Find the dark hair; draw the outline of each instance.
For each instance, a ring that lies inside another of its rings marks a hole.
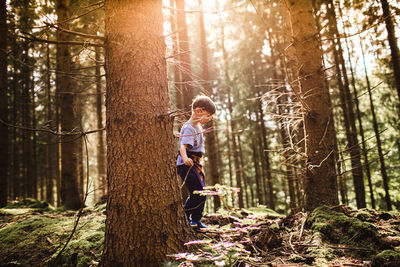
[[[215,114],[216,110],[216,107],[214,103],[209,97],[204,95],[200,95],[195,98],[192,103],[192,107],[193,111],[195,108],[201,108],[205,110],[211,114]]]

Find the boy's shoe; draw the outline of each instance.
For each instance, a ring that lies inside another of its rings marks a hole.
[[[202,229],[208,228],[208,226],[204,224],[200,221],[195,221],[197,222],[193,222],[197,225],[197,228]]]
[[[197,222],[193,222],[195,221],[189,219],[189,223],[191,227],[198,227],[198,226]]]

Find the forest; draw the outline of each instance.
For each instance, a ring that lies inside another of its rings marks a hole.
[[[400,4],[393,0],[17,0],[0,0],[0,266],[400,266],[400,53],[398,44],[400,32]],[[202,159],[207,186],[199,194],[207,196],[203,220],[209,227],[205,229],[193,229],[186,218],[183,204],[189,193],[176,169],[181,126],[190,118],[192,101],[198,95],[209,96],[217,107],[214,119],[203,126],[206,153]]]

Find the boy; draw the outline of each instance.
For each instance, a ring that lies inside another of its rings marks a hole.
[[[202,216],[205,203],[207,197],[192,193],[195,191],[202,191],[205,186],[205,176],[200,163],[200,159],[205,153],[202,125],[208,123],[212,118],[216,111],[216,107],[213,101],[208,96],[198,96],[193,100],[192,107],[192,114],[189,120],[181,128],[179,143],[179,154],[177,160],[177,171],[189,190],[190,194],[186,201],[184,206],[186,215],[191,226],[199,228],[207,228],[200,220]]]

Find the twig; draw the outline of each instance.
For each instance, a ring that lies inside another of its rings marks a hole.
[[[13,125],[5,122],[4,121],[0,119],[0,123],[1,123],[7,126],[19,129],[31,131],[35,131],[49,133],[58,136],[82,136],[93,133],[99,132],[105,130],[105,128],[98,129],[85,132],[74,132],[74,130],[73,130],[69,132],[58,132],[47,129],[40,129],[22,126]]]

